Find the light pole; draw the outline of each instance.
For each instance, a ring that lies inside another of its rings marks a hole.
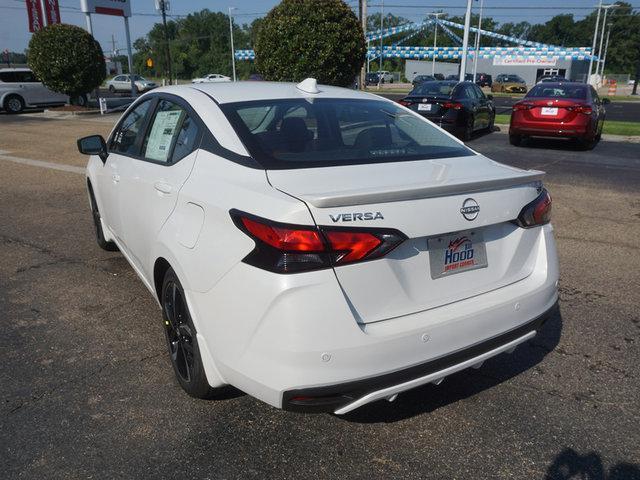
[[[609,40],[611,28],[610,24],[608,27],[606,39],[605,44],[604,53],[602,63],[601,77],[602,76],[604,75],[604,69],[607,56],[607,53]]]
[[[479,53],[481,32],[481,27],[483,11],[483,1],[485,0],[480,0],[480,5],[478,25],[478,30],[475,39],[474,58],[473,77],[473,81],[476,82],[477,66],[479,57]]]
[[[602,0],[600,0],[596,20],[592,45],[589,67],[587,79],[587,83],[591,84],[591,75],[593,63],[593,58],[595,54],[595,49],[596,45],[598,28],[599,24],[600,14],[602,6]]]
[[[229,6],[228,8],[229,18],[230,36],[231,56],[232,62],[233,80],[235,83],[236,79],[235,56],[233,31],[232,10],[236,10],[238,8]]]
[[[462,51],[462,55],[460,69],[459,81],[464,81],[465,79],[467,58],[468,52],[468,47],[470,24],[471,18],[472,0],[467,0],[467,5],[465,17],[464,29]]]
[[[603,52],[603,43],[608,11],[609,9],[619,7],[616,3],[608,5],[601,5],[604,10],[604,16],[602,24],[602,27],[598,52],[598,63],[596,66],[596,74],[598,75],[599,70],[602,63],[603,56],[601,55]],[[600,71],[600,78],[602,78],[602,71]]]
[[[445,14],[442,12],[434,12],[430,14],[435,17],[434,18],[434,42],[433,46],[432,67],[432,77],[435,73],[436,51],[437,41],[438,16]]]
[[[382,0],[381,3],[380,29],[380,57],[379,62],[380,64],[379,71],[382,71],[383,53],[383,31],[382,33],[383,28],[384,8],[384,0]]]

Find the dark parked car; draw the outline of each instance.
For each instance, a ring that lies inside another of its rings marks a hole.
[[[543,82],[534,86],[521,101],[514,104],[510,122],[509,137],[510,143],[514,145],[520,145],[523,138],[534,136],[571,138],[577,141],[578,145],[585,149],[592,149],[600,139],[606,113],[604,105],[610,102],[608,98],[600,99],[596,91],[592,86],[581,83],[571,82]]]
[[[443,80],[452,81],[457,81],[459,79],[459,75],[455,74],[451,74],[453,75],[447,75],[445,79]]]
[[[476,78],[475,83],[482,87],[492,87],[492,76],[488,74],[482,73],[476,73]],[[473,81],[473,74],[465,74],[465,81]]]
[[[469,140],[475,131],[485,129],[492,132],[495,119],[495,109],[492,95],[486,96],[474,82],[440,81],[423,83],[412,90],[409,95],[399,101],[399,103],[417,112],[446,130],[465,140]]]
[[[365,75],[365,86],[373,85],[377,85],[379,82],[379,74],[374,72],[370,72]]]
[[[569,80],[561,76],[555,75],[545,75],[538,78],[536,83],[547,82],[569,82]]]
[[[436,73],[432,76],[434,76],[436,80],[445,80],[445,78],[443,74],[439,73]]]
[[[428,75],[418,75],[413,79],[412,84],[414,88],[418,85],[426,81],[434,81],[436,80],[434,76]]]

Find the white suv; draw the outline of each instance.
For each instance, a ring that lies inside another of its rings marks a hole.
[[[38,107],[62,105],[68,102],[69,96],[51,91],[40,82],[29,68],[5,68],[0,70],[0,108],[10,113],[18,113],[28,107]]]
[[[224,385],[232,385],[272,405],[291,410],[346,412],[378,399],[393,400],[398,393],[426,383],[438,383],[448,375],[512,349],[535,336],[557,302],[558,263],[550,218],[551,198],[540,182],[544,173],[502,165],[479,154],[416,113],[396,103],[367,93],[320,85],[310,78],[300,84],[240,82],[167,87],[142,96],[129,107],[106,141],[98,135],[78,140],[80,152],[90,154],[86,182],[99,246],[122,252],[162,309],[164,329],[177,382],[191,395],[202,398],[217,394]]]
[[[393,74],[388,71],[379,71],[377,72],[381,79],[381,83],[392,83],[394,82],[394,78]]]

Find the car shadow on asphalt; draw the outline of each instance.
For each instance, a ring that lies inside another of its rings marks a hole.
[[[338,418],[355,423],[389,423],[404,420],[419,415],[432,412],[438,409],[475,395],[502,383],[538,365],[559,343],[563,324],[561,312],[558,307],[544,325],[535,338],[521,345],[511,354],[501,354],[488,360],[478,370],[467,369],[446,378],[440,385],[428,384],[400,394],[394,402],[379,401],[366,405]]]
[[[611,467],[606,471],[601,457],[596,452],[592,452],[582,455],[570,448],[565,448],[554,460],[546,472],[545,480],[567,480],[579,478],[585,480],[640,480],[640,468],[636,465],[624,462],[619,463]]]
[[[521,148],[526,148],[567,151],[584,152],[575,141],[571,139],[552,138],[548,138],[527,138],[522,140]]]

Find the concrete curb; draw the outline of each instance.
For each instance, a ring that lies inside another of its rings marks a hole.
[[[43,116],[49,118],[58,118],[62,119],[67,118],[72,118],[77,116],[92,115],[100,114],[100,110],[96,109],[97,110],[77,111],[54,111],[46,109],[43,112]]]
[[[640,143],[640,136],[610,135],[612,134],[602,134],[602,140],[610,142],[629,143]],[[508,133],[509,125],[505,124],[495,124],[495,127],[499,127],[499,130],[495,130],[494,133],[506,134]]]

